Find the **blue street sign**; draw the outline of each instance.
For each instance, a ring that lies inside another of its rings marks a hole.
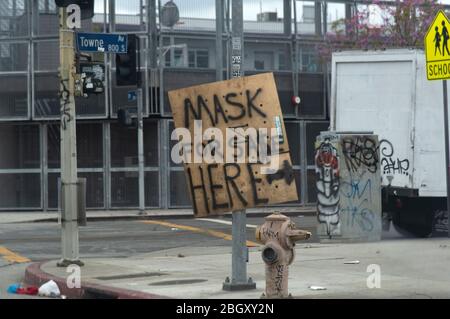
[[[136,101],[137,99],[136,91],[128,91],[128,101]]]
[[[94,33],[77,33],[77,45],[78,51],[91,52],[119,53],[127,53],[127,34],[116,34]]]

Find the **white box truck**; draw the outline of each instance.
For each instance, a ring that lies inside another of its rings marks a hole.
[[[447,234],[446,191],[446,175],[443,109],[443,88],[442,81],[428,81],[426,75],[425,58],[423,50],[396,49],[381,51],[347,51],[333,54],[332,59],[330,108],[330,130],[341,132],[372,132],[378,135],[380,156],[379,161],[382,180],[383,212],[397,228],[405,230],[418,236],[428,236],[433,233]]]

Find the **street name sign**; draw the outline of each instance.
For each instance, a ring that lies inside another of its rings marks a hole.
[[[187,183],[195,215],[201,217],[261,206],[298,200],[298,196],[288,143],[274,77],[272,73],[266,73],[211,83],[170,91],[168,95],[176,128],[189,131],[191,139],[180,138],[177,132],[178,144],[185,143],[189,152],[191,160],[185,160],[184,165]],[[202,154],[212,142],[217,142],[219,134],[223,139],[222,146],[231,141],[228,147],[214,149],[215,154],[222,153],[224,161],[220,162],[210,162],[203,157],[198,161],[192,160],[198,153]],[[269,150],[270,164],[261,162],[259,154],[253,158],[247,148],[255,141],[259,141],[258,146],[267,145]],[[241,128],[247,132],[253,128],[258,133],[252,136],[248,135],[239,142],[228,140],[229,129]],[[243,152],[247,155],[242,161],[228,160],[231,153],[235,154]],[[277,149],[272,147],[271,141],[274,137],[280,142]],[[213,137],[205,137],[207,130],[216,132]],[[261,168],[269,166],[273,169],[268,172]],[[201,136],[200,143],[195,142],[199,132]],[[200,132],[197,131],[199,119],[201,122]],[[260,133],[267,131],[267,136]]]
[[[118,54],[127,53],[127,44],[128,38],[126,34],[117,34],[95,33],[77,33],[76,35],[77,45],[78,51],[89,52],[120,53]]]
[[[436,15],[425,36],[424,42],[426,61],[426,71],[428,80],[441,80],[450,78],[450,21],[441,9]]]

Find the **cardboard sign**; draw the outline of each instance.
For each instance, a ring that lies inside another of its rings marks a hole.
[[[273,74],[266,73],[257,75],[202,85],[171,91],[168,94],[176,128],[186,128],[192,138],[185,140],[183,152],[186,177],[195,215],[201,217],[254,207],[299,200],[290,156],[288,142]],[[217,141],[218,132],[223,134],[222,147],[217,147],[210,153],[223,157],[223,162],[199,161],[195,162],[195,156],[201,156],[208,145]],[[227,135],[231,129],[240,129],[250,133],[250,128],[254,128],[258,135],[247,134],[244,140],[228,139]],[[266,146],[271,163],[261,161],[260,147],[256,155],[249,150],[249,145]],[[198,123],[201,123],[201,134],[210,128],[216,130],[213,138],[208,140],[201,135],[200,147],[198,141]],[[237,154],[241,154],[246,153],[245,161],[235,162]],[[234,141],[231,149],[224,144]],[[278,147],[273,146],[274,140],[278,140]],[[272,167],[268,174],[263,168]],[[260,132],[267,130],[267,136]],[[182,144],[184,137],[177,143]]]

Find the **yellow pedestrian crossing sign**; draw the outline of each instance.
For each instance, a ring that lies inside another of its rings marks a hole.
[[[435,17],[426,34],[424,41],[425,45],[426,67],[427,79],[429,80],[450,79],[450,21],[442,10],[440,10]]]

